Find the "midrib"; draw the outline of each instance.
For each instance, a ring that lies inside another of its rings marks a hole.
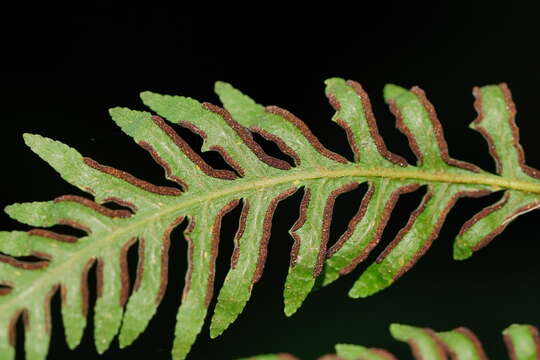
[[[69,258],[46,272],[46,278],[57,279],[56,274],[61,274],[73,264],[79,264],[86,259],[97,253],[97,249],[110,243],[117,237],[149,222],[171,213],[203,201],[209,201],[237,193],[242,193],[252,190],[267,188],[283,184],[300,185],[304,181],[322,178],[330,179],[335,178],[355,177],[364,178],[381,178],[398,179],[404,181],[417,181],[421,183],[443,183],[485,186],[498,190],[507,189],[536,194],[540,194],[540,182],[527,181],[503,177],[487,173],[452,173],[441,171],[426,171],[414,167],[396,168],[361,168],[356,165],[352,167],[343,167],[332,169],[324,168],[293,172],[293,174],[240,182],[231,181],[232,186],[225,186],[218,190],[202,195],[198,194],[188,195],[183,195],[184,200],[173,205],[165,207],[151,216],[145,217],[124,227],[112,231],[109,235],[91,242],[88,246],[75,253],[70,254]],[[0,304],[0,314],[14,302],[20,305],[25,301],[16,301],[27,294],[45,286],[50,287],[51,281],[35,281],[32,285],[27,287],[19,293],[11,293],[15,296],[6,295],[11,299]],[[58,284],[61,281],[53,281]]]

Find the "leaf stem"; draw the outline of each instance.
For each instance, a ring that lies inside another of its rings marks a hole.
[[[217,199],[237,194],[240,198],[244,193],[289,183],[296,186],[302,186],[304,182],[316,179],[344,178],[349,177],[353,180],[357,177],[359,181],[367,181],[371,178],[381,177],[394,179],[406,182],[459,184],[490,188],[495,191],[505,189],[536,194],[540,194],[540,181],[505,178],[485,172],[480,173],[464,172],[453,172],[440,170],[428,171],[416,167],[392,168],[363,168],[356,165],[339,165],[335,168],[322,168],[306,170],[289,170],[282,176],[237,179],[229,183],[211,192],[203,193],[198,192],[190,193],[180,196],[171,205],[167,204],[158,211],[152,211],[152,215],[141,213],[140,218],[110,232],[107,236],[97,237],[79,250],[70,254],[68,259],[64,259],[45,270],[47,278],[56,283],[73,264],[79,264],[98,253],[98,249],[108,245],[118,238],[124,239],[126,234],[141,226],[145,226],[170,213],[177,212],[181,215],[182,211],[194,205],[210,202]],[[0,313],[12,306],[20,305],[19,297],[39,288],[50,285],[49,281],[38,281],[30,286],[21,288],[21,293],[17,294],[16,290],[12,292],[13,296],[0,303]],[[54,274],[59,274],[57,279]]]

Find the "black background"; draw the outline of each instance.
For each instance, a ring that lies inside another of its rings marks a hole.
[[[236,10],[231,16],[209,6],[193,11],[181,4],[175,8],[113,7],[105,2],[78,8],[38,8],[26,3],[17,9],[4,8],[0,15],[0,129],[2,164],[0,207],[16,202],[48,200],[69,192],[82,195],[24,146],[21,134],[27,131],[63,141],[99,162],[125,170],[159,185],[168,185],[160,168],[109,120],[107,109],[118,105],[144,110],[137,93],[144,90],[183,95],[218,104],[212,85],[216,79],[230,82],[262,104],[283,106],[302,118],[327,147],[350,157],[343,130],[329,120],[333,113],[324,96],[324,79],[335,76],[358,80],[370,94],[379,128],[389,148],[415,162],[404,137],[394,128],[394,120],[382,99],[382,86],[389,81],[406,87],[421,85],[437,109],[453,157],[474,162],[489,171],[495,170],[484,139],[466,126],[474,119],[472,86],[508,82],[518,107],[518,123],[528,164],[540,169],[538,89],[540,56],[538,50],[537,9],[525,7],[522,2],[472,2],[467,5],[385,1],[379,5],[359,2],[355,11],[345,3],[331,2],[316,10],[311,5],[299,13],[261,3]],[[279,205],[270,242],[266,271],[245,310],[236,323],[220,338],[209,340],[207,323],[192,350],[189,359],[232,359],[259,353],[286,351],[308,360],[332,351],[335,342],[348,342],[386,348],[402,358],[410,356],[406,345],[392,340],[387,327],[394,322],[446,330],[462,325],[471,328],[481,338],[491,359],[506,359],[501,331],[513,322],[540,325],[537,213],[525,214],[510,225],[492,244],[466,261],[452,261],[452,242],[462,223],[502,194],[474,200],[461,200],[449,215],[438,239],[415,267],[389,289],[364,300],[351,300],[346,296],[351,284],[404,224],[426,190],[422,189],[399,202],[375,254],[350,275],[310,296],[295,316],[286,319],[282,310],[282,290],[292,238],[286,233],[297,217],[300,192]],[[146,332],[131,346],[120,351],[116,341],[103,356],[96,354],[88,328],[80,348],[70,352],[63,338],[58,295],[53,298],[54,323],[49,358],[119,359],[140,356],[163,360],[169,357],[175,318],[186,268],[186,246],[182,236],[183,223],[173,235],[167,295]],[[357,208],[365,186],[338,199],[330,241],[336,240]],[[224,280],[231,252],[238,209],[225,219],[216,280],[216,290]],[[5,216],[0,214],[1,229],[28,229]],[[202,140],[177,126],[177,130],[198,150]],[[91,302],[95,301],[95,276],[90,276]],[[214,166],[223,166],[217,156],[204,154]],[[130,252],[130,265],[135,266],[135,252]]]

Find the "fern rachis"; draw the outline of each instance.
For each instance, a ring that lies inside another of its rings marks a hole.
[[[385,97],[419,162],[414,167],[388,151],[379,135],[367,96],[357,83],[334,79],[327,81],[327,94],[337,113],[333,120],[345,129],[354,155],[354,163],[324,148],[299,119],[278,107],[262,107],[226,84],[218,83],[216,89],[227,110],[186,98],[142,93],[143,102],[170,122],[182,124],[204,137],[203,151],[218,150],[234,171],[212,169],[157,115],[120,108],[111,109],[112,119],[164,168],[167,178],[177,183],[179,187],[159,187],[91,160],[64,144],[35,135],[25,135],[26,144],[59,172],[64,179],[94,196],[95,202],[79,197],[62,197],[51,202],[15,204],[6,209],[10,216],[31,226],[46,227],[62,223],[84,230],[89,235],[79,238],[68,238],[42,229],[0,233],[0,277],[0,283],[10,289],[0,296],[0,351],[13,357],[13,322],[22,312],[29,320],[26,345],[28,359],[42,359],[47,352],[48,300],[58,287],[63,292],[63,315],[69,347],[79,344],[86,318],[85,277],[90,265],[98,261],[98,298],[95,310],[95,335],[98,352],[104,352],[119,331],[120,346],[130,345],[145,328],[157,308],[166,285],[169,233],[183,218],[190,219],[185,235],[189,243],[188,269],[181,307],[178,313],[174,357],[184,358],[203,324],[212,294],[221,218],[242,200],[242,212],[229,272],[220,291],[211,326],[211,336],[218,336],[241,312],[263,270],[272,216],[278,202],[302,188],[304,192],[299,218],[291,230],[292,238],[291,265],[285,286],[285,313],[294,314],[321,275],[324,286],[352,270],[375,248],[398,196],[426,184],[429,190],[407,224],[349,292],[352,297],[366,297],[390,285],[422,256],[436,237],[447,213],[459,196],[479,196],[495,190],[506,189],[505,197],[467,222],[456,240],[455,257],[464,258],[485,244],[518,215],[539,207],[540,182],[536,171],[525,166],[515,124],[513,104],[506,86],[490,86],[475,90],[479,118],[472,124],[490,141],[490,150],[497,162],[498,176],[450,157],[434,109],[417,87],[410,91],[394,86],[385,87]],[[367,181],[369,188],[348,228],[336,244],[327,250],[329,225],[335,197]],[[135,241],[139,241],[140,263],[134,289],[128,297],[125,263],[126,250]],[[295,161],[295,167],[267,155],[251,137],[250,130],[274,142]],[[38,268],[31,268],[16,257],[34,255],[44,260]],[[109,210],[99,204],[112,201],[128,207],[132,212]]]

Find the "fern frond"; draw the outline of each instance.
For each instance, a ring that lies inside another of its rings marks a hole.
[[[69,347],[78,346],[87,321],[87,272],[96,263],[98,278],[98,297],[95,308],[95,339],[98,352],[104,352],[118,333],[121,348],[130,344],[143,332],[162,299],[167,283],[169,237],[172,230],[186,218],[189,224],[184,234],[189,245],[187,274],[176,324],[173,358],[183,360],[203,326],[212,294],[222,216],[241,204],[242,208],[230,269],[220,290],[210,328],[212,338],[219,335],[240,315],[264,269],[273,213],[281,200],[303,189],[300,216],[290,231],[294,241],[284,294],[286,315],[296,312],[320,275],[324,286],[353,270],[376,246],[399,195],[427,184],[428,192],[403,229],[349,291],[352,297],[366,297],[387,287],[412,267],[431,245],[455,201],[461,196],[477,196],[504,189],[504,199],[467,221],[456,241],[455,258],[465,258],[487,243],[517,216],[539,206],[540,181],[536,171],[525,166],[514,120],[514,107],[505,84],[475,89],[479,117],[473,124],[490,143],[490,150],[498,165],[498,175],[490,174],[473,165],[450,158],[435,110],[419,88],[408,90],[389,84],[383,94],[418,160],[415,167],[388,150],[379,135],[368,97],[358,83],[335,78],[327,81],[326,92],[337,114],[332,119],[346,131],[354,156],[353,163],[325,148],[300,119],[276,106],[262,107],[226,83],[216,83],[216,90],[226,109],[184,97],[142,93],[142,101],[160,116],[118,107],[109,111],[114,121],[163,167],[166,178],[178,184],[174,187],[157,186],[85,157],[67,145],[36,135],[25,134],[25,143],[67,181],[93,196],[94,200],[68,195],[49,202],[14,204],[5,209],[12,218],[38,228],[27,232],[1,232],[0,242],[0,353],[10,360],[14,355],[14,325],[19,316],[26,318],[26,347],[27,359],[44,359],[49,341],[49,300],[58,288],[62,295],[62,313]],[[337,243],[326,249],[335,197],[367,182],[368,189],[355,216]],[[202,151],[217,150],[234,171],[212,169],[166,122],[184,125],[204,138]],[[266,154],[252,138],[253,131],[272,141],[294,160],[294,166]],[[129,293],[126,252],[136,241],[139,248],[139,262],[134,289]],[[42,229],[58,224],[70,225],[87,233],[79,239]],[[111,210],[101,205],[113,201],[131,210]],[[22,257],[32,255],[43,261],[28,264]]]
[[[390,325],[390,331],[394,339],[408,343],[415,360],[446,360],[450,358],[454,360],[489,360],[480,341],[473,332],[466,328],[462,327],[446,332],[436,332],[428,328],[421,328],[397,324]],[[535,360],[540,358],[540,338],[537,330],[534,326],[513,324],[502,332],[510,360]],[[383,349],[366,347],[358,345],[346,344],[337,344],[335,348],[335,355],[327,355],[319,358],[319,360],[398,360],[395,356]],[[274,360],[297,359],[289,354],[275,354],[250,357],[238,360]]]

